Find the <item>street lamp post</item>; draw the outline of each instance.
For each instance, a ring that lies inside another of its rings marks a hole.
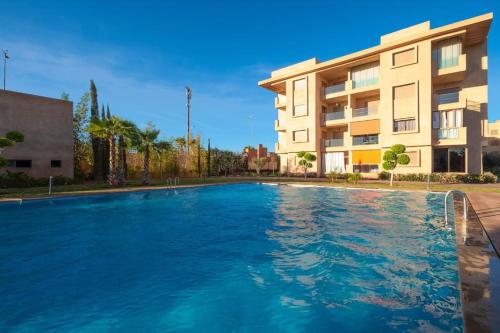
[[[6,90],[6,67],[7,59],[9,59],[8,50],[2,50],[4,58],[4,67],[3,84],[3,89]]]
[[[188,86],[186,86],[186,94],[187,102],[186,107],[187,105],[187,151],[189,155],[190,142],[191,144],[190,137],[190,102],[192,94],[191,88]]]

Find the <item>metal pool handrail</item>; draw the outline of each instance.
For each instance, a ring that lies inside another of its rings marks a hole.
[[[453,193],[457,193],[462,195],[463,201],[463,215],[464,223],[468,222],[467,221],[467,201],[465,193],[461,191],[457,190],[450,190],[446,193],[444,201],[445,207],[445,224],[449,223],[448,222],[448,207],[447,200],[449,195]]]

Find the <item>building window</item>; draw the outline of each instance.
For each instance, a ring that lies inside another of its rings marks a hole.
[[[364,173],[378,173],[379,169],[379,168],[378,164],[354,164],[353,167],[353,172]]]
[[[462,44],[460,38],[452,38],[440,42],[438,45],[437,54],[438,59],[437,60],[439,69],[457,66],[459,62],[459,57],[462,52]]]
[[[352,69],[352,87],[357,88],[369,86],[373,85],[378,84],[379,80],[379,63],[372,63],[370,64],[363,65]]]
[[[375,135],[367,135],[353,136],[353,145],[361,145],[378,144],[378,134],[373,134]]]
[[[7,163],[7,167],[16,168],[31,168],[32,166],[32,161],[30,160],[8,160]]]
[[[305,89],[307,85],[307,81],[304,77],[304,79],[297,80],[293,82],[293,86],[294,90],[296,90]]]
[[[453,89],[449,89],[437,92],[437,103],[440,104],[456,103],[459,102],[459,91],[458,87]]]
[[[397,120],[402,119],[412,118],[416,118],[417,102],[417,91],[415,82],[410,84],[400,86],[393,87],[393,119]]]
[[[51,168],[60,168],[62,167],[62,163],[61,160],[51,160]]]
[[[308,140],[307,130],[296,130],[298,131],[293,131],[293,141],[296,142],[307,142]]]
[[[463,118],[462,109],[453,109],[455,110],[441,111],[433,111],[433,129],[454,128],[463,127]]]
[[[414,118],[413,119],[409,119],[397,120],[394,121],[394,132],[414,131],[416,127],[416,122]]]
[[[302,105],[294,105],[293,112],[293,116],[303,116],[307,115],[307,108],[305,104],[300,104]]]
[[[459,147],[461,148],[444,148],[434,149],[434,166],[433,168],[434,172],[465,172],[465,161],[466,157],[465,148]]]
[[[393,54],[393,66],[396,67],[415,63],[416,62],[416,51],[415,47],[410,49],[398,52]]]

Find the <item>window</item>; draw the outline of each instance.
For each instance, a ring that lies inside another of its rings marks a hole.
[[[420,166],[420,156],[419,151],[408,151],[404,153],[410,158],[410,161],[408,165],[405,166],[411,167],[415,167]]]
[[[8,160],[7,163],[7,167],[18,168],[31,168],[32,166],[32,161],[30,160]]]
[[[457,66],[459,62],[459,57],[462,51],[462,44],[460,38],[451,38],[443,41],[438,44],[437,55],[438,59],[437,60],[439,69]]]
[[[434,172],[447,172],[448,170],[448,149],[446,148],[441,148],[439,149],[434,149],[434,156],[433,160],[434,164],[433,168]]]
[[[465,148],[460,147],[458,148],[444,148],[434,149],[434,172],[465,172],[465,161],[466,157]]]
[[[296,142],[307,142],[308,140],[307,130],[296,130],[298,131],[293,131],[293,141]]]
[[[364,173],[378,173],[379,169],[379,168],[378,164],[357,164],[353,165],[353,172]]]
[[[62,163],[61,160],[51,160],[51,168],[60,168],[62,167]]]
[[[307,115],[307,108],[305,104],[300,104],[302,105],[294,105],[293,112],[293,116],[302,116]]]
[[[394,132],[414,131],[416,127],[416,123],[415,119],[406,119],[402,120],[395,120],[394,123]]]
[[[374,144],[378,144],[378,134],[374,134],[376,135],[367,135],[357,136],[353,136],[353,145],[363,145]]]
[[[456,103],[459,102],[459,90],[460,89],[456,88],[454,89],[450,89],[437,92],[437,103],[440,104]]]
[[[304,79],[297,80],[293,82],[293,86],[294,90],[296,90],[305,89],[307,85],[307,81],[304,77]]]
[[[393,117],[395,120],[407,118],[415,118],[417,105],[416,100],[416,83],[399,86],[393,88]]]
[[[453,109],[455,110],[441,111],[433,111],[433,128],[436,129],[451,128],[455,128],[462,127],[463,125],[462,109]]]
[[[393,54],[393,66],[401,66],[411,64],[416,62],[416,51],[415,47],[410,49],[398,52]]]
[[[372,63],[365,65],[359,66],[352,69],[352,82],[353,88],[358,88],[377,84],[379,79],[379,63]]]

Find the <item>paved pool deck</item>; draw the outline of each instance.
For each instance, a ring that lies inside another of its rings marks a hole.
[[[500,256],[500,193],[492,193],[468,192],[467,196],[476,214],[488,236],[498,256]]]

